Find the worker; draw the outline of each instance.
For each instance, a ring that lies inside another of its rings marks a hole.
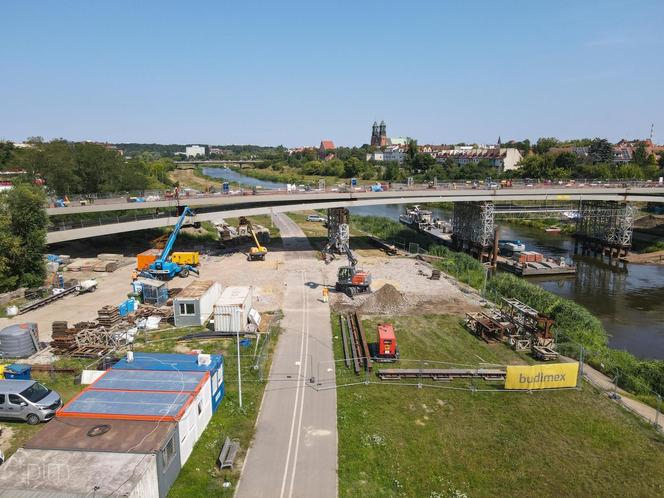
[[[131,276],[132,277],[132,281],[136,281],[138,277],[138,273],[137,270],[133,270]]]
[[[324,286],[322,290],[323,300],[324,304],[328,302],[329,294],[329,290],[327,286]]]

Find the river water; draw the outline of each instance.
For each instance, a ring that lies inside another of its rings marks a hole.
[[[528,278],[534,283],[553,293],[572,300],[584,306],[600,319],[611,336],[609,342],[612,347],[626,350],[641,358],[664,359],[664,265],[641,265],[631,264],[619,267],[611,266],[596,259],[587,257],[573,257],[578,271],[576,275],[564,277],[546,277]],[[573,256],[573,239],[565,235],[548,233],[529,227],[499,221],[501,239],[518,239],[525,243],[527,250],[534,250],[550,256]],[[284,188],[283,184],[254,179],[225,168],[205,168],[205,174],[235,182],[267,188]],[[406,207],[402,205],[381,205],[351,208],[351,213],[358,215],[380,216],[396,220]],[[433,208],[435,216],[445,219],[451,218],[451,211]]]

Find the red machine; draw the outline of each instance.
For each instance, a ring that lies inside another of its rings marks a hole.
[[[395,332],[392,324],[378,324],[378,348],[376,356],[376,361],[395,361],[399,358],[399,354]]]

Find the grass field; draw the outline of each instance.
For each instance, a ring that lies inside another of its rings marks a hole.
[[[471,381],[438,384],[440,388],[374,384],[339,388],[337,393],[339,441],[339,494],[343,497],[459,497],[505,496],[514,497],[551,496],[662,496],[664,492],[664,437],[587,385],[579,390],[524,392],[477,392],[450,389],[470,387]],[[502,344],[487,344],[474,338],[460,326],[457,318],[442,316],[394,317],[396,332],[402,358],[422,359],[474,364],[481,362],[512,363],[533,362],[529,357],[516,354]],[[374,337],[377,320],[363,321],[369,340]],[[340,383],[352,376],[340,363],[337,372]],[[334,341],[336,358],[341,358],[340,338]],[[333,316],[334,335],[340,337],[338,322]],[[475,388],[489,387],[482,381],[474,381]]]

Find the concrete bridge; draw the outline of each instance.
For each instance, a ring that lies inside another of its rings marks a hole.
[[[664,202],[664,186],[656,185],[648,187],[584,187],[542,186],[527,188],[481,189],[463,189],[443,188],[419,190],[415,189],[391,190],[384,192],[355,191],[351,192],[303,192],[267,191],[252,195],[208,194],[180,198],[180,204],[205,209],[197,214],[197,221],[214,221],[222,218],[317,209],[394,204],[421,204],[439,202],[499,202],[534,201],[538,203],[586,201],[610,201],[626,203],[639,202]],[[137,213],[133,218],[125,216],[101,218],[80,223],[64,222],[52,226],[48,234],[47,243],[54,243],[97,236],[169,226],[175,224],[176,218],[165,213],[156,213],[160,209],[176,207],[177,201],[172,199],[138,203],[130,203],[122,198],[102,200],[90,205],[47,209],[49,216],[136,210],[155,210],[155,213]]]

